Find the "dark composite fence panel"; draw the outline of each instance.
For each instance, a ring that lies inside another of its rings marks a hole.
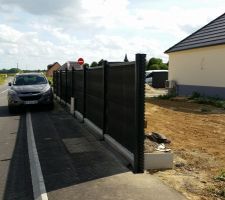
[[[84,114],[84,70],[74,70],[74,90],[75,106],[75,110],[79,111],[82,114]]]
[[[59,71],[57,71],[56,75],[57,79],[56,77],[57,82],[57,86],[56,87],[57,89],[56,88],[57,91],[57,96],[60,96],[60,75]]]
[[[72,95],[72,87],[73,89],[72,84],[72,73],[74,72],[70,71],[67,71],[67,89],[66,87],[67,92],[66,90],[67,95],[66,102],[69,103],[70,103]]]
[[[58,82],[59,80],[58,87],[58,94],[60,95],[58,95],[61,99],[62,93],[62,86],[61,75],[61,71],[59,71],[58,74]]]
[[[107,82],[107,109],[106,113],[107,117],[106,133],[108,134],[125,147],[131,152],[134,153],[135,145],[135,130],[134,126],[135,122],[135,115],[134,117],[135,109],[135,64],[134,62],[128,63],[121,65],[122,64],[116,65],[109,65],[108,69]]]
[[[100,128],[103,129],[103,119],[104,99],[104,82],[103,71],[103,67],[97,67],[99,68],[87,69],[86,72],[86,117]]]
[[[136,54],[136,61],[134,62],[119,63],[115,64],[104,62],[102,67],[93,69],[75,70],[69,72],[61,71],[56,73],[53,80],[56,93],[63,100],[68,102],[71,96],[74,96],[75,100],[75,110],[79,111],[86,118],[90,120],[99,127],[103,129],[103,133],[109,135],[119,143],[130,151],[134,155],[133,172],[138,173],[143,172],[144,162],[144,94],[145,72],[145,54]]]
[[[53,74],[53,89],[54,95],[55,93],[58,97],[57,86],[57,82],[58,84],[57,77],[57,71],[54,71]]]
[[[66,71],[61,71],[61,99],[65,101],[66,101]]]

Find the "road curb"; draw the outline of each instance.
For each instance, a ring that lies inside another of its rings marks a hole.
[[[33,191],[34,199],[37,200],[48,200],[48,197],[46,191],[44,180],[40,164],[36,147],[33,130],[30,111],[29,113],[28,111],[26,114],[26,121],[27,133],[28,151],[30,164],[30,168],[32,181]]]

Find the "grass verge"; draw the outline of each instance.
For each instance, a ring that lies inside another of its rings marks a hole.
[[[5,74],[0,74],[0,85],[4,83],[7,78],[7,75]]]
[[[197,103],[202,104],[213,105],[213,106],[225,109],[225,100],[215,96],[216,97],[213,97],[202,95],[196,92],[194,92],[191,97],[187,98],[190,100],[192,100]]]

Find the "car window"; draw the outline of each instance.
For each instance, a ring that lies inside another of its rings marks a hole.
[[[44,76],[38,75],[20,75],[22,76],[18,76],[15,78],[14,85],[31,85],[46,84],[47,82],[46,78]]]

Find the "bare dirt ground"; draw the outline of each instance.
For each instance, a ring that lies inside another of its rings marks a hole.
[[[184,194],[188,199],[195,200],[214,200],[225,199],[225,180],[216,180],[215,177],[221,174],[222,171],[225,171],[225,110],[211,106],[193,103],[186,101],[182,101],[163,100],[148,98],[146,99],[145,114],[148,125],[145,131],[146,133],[157,132],[164,134],[171,142],[170,148],[172,149],[175,155],[174,158],[174,168],[175,169],[155,172],[149,172],[162,179],[167,184]],[[152,147],[148,147],[148,141],[145,144],[145,152]]]

